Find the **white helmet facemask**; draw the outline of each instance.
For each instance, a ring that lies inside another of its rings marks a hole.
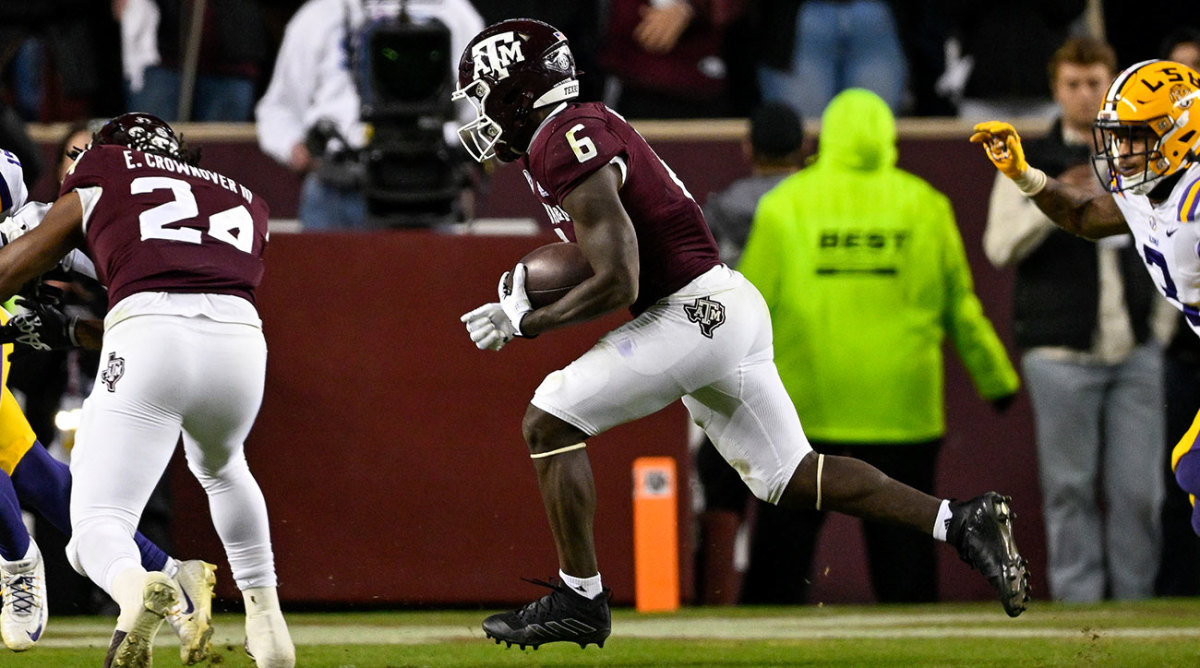
[[[452,101],[468,100],[476,112],[476,118],[459,128],[458,135],[461,142],[472,158],[481,163],[496,156],[495,145],[501,139],[502,128],[486,114],[485,105],[487,98],[491,91],[489,86],[483,80],[477,79],[453,92],[451,97]]]

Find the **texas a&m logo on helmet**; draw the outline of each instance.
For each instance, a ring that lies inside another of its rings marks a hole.
[[[521,47],[522,43],[515,32],[509,31],[494,35],[479,41],[470,47],[473,64],[473,79],[478,79],[483,75],[492,75],[497,79],[502,79],[509,76],[508,65],[525,61]]]

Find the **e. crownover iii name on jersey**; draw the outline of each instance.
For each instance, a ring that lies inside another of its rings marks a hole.
[[[82,153],[62,184],[62,194],[78,189],[85,204],[84,223],[88,254],[95,263],[99,279],[109,288],[109,308],[130,294],[147,291],[230,294],[254,301],[254,292],[263,275],[262,254],[268,239],[268,204],[245,187],[223,175],[165,157],[113,145],[99,145]]]

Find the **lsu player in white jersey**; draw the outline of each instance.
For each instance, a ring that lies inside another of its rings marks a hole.
[[[1192,329],[1200,336],[1200,74],[1181,63],[1149,59],[1126,68],[1111,82],[1093,126],[1096,151],[1094,158],[1097,175],[1110,193],[1094,196],[1051,177],[1026,162],[1018,134],[1010,123],[993,121],[977,124],[970,141],[982,144],[990,161],[1062,229],[1089,239],[1131,233],[1138,252],[1163,296],[1184,314]],[[1200,414],[1173,450],[1171,463],[1179,486],[1191,496],[1193,504],[1192,528],[1200,536],[1200,511],[1195,510],[1195,498],[1200,492]]]
[[[30,303],[34,310],[13,316],[0,307],[0,400],[0,606],[0,632],[4,645],[15,652],[31,649],[41,637],[48,619],[44,567],[41,553],[22,521],[21,506],[35,510],[62,532],[70,536],[69,501],[71,478],[68,466],[49,455],[37,438],[7,385],[9,361],[14,339],[40,349],[73,343],[73,323],[50,305]],[[146,569],[163,571],[175,579],[186,596],[185,603],[167,617],[181,639],[181,660],[190,665],[207,657],[213,630],[210,622],[215,566],[198,560],[180,562],[170,557],[139,533],[136,539]],[[0,149],[0,246],[36,225],[49,207],[37,202],[28,202],[20,161],[10,152]],[[57,337],[46,330],[54,325],[61,329]],[[89,265],[82,270],[95,270]]]

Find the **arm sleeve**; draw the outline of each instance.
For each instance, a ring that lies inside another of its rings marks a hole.
[[[983,237],[984,251],[991,263],[999,269],[1017,263],[1038,247],[1055,229],[1054,223],[1039,210],[1031,198],[1025,197],[1012,181],[998,172],[990,197],[987,222]]]
[[[973,289],[973,281],[963,245],[949,200],[939,195],[939,202],[930,210],[936,210],[943,233],[943,272],[947,282],[944,326],[979,394],[989,400],[1012,394],[1019,388],[1018,375],[994,327],[983,311],[982,305]]]

